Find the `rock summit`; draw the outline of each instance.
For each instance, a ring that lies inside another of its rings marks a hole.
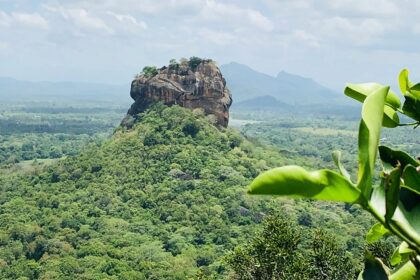
[[[227,127],[229,119],[229,109],[232,103],[232,98],[230,92],[226,86],[226,82],[215,62],[211,60],[193,57],[189,60],[184,59],[179,62],[171,60],[170,64],[159,69],[149,66],[144,68],[141,74],[137,75],[132,82],[130,94],[135,101],[132,105],[122,123],[123,125],[128,126],[130,122],[138,117],[138,114],[144,111],[152,104],[157,102],[161,102],[168,106],[177,105],[192,109],[201,108],[206,115],[214,115],[216,124],[223,127]]]

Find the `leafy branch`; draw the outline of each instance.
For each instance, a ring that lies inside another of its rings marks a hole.
[[[248,193],[254,195],[270,195],[287,196],[295,198],[307,198],[359,204],[374,217],[379,221],[367,234],[367,242],[373,242],[388,234],[398,236],[402,241],[401,245],[395,251],[390,262],[395,269],[387,268],[378,258],[368,255],[365,262],[365,270],[359,275],[359,279],[396,279],[418,279],[420,272],[420,205],[420,162],[403,151],[394,150],[385,146],[378,146],[382,127],[395,128],[399,126],[411,126],[418,127],[420,123],[420,83],[414,84],[408,78],[409,70],[403,69],[399,76],[400,89],[405,99],[403,105],[397,95],[388,87],[375,83],[353,84],[347,85],[344,91],[346,95],[363,103],[358,138],[358,177],[356,182],[351,181],[349,174],[340,161],[341,154],[337,151],[333,153],[333,159],[338,168],[339,172],[326,169],[310,172],[299,166],[286,166],[270,170],[258,176],[249,187]],[[374,185],[375,165],[378,152],[381,160],[382,168],[379,185]],[[410,123],[400,123],[399,113],[415,120]]]

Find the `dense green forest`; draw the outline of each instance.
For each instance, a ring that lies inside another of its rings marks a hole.
[[[117,105],[105,102],[101,103],[85,102],[64,100],[60,102],[38,102],[32,101],[7,103],[0,105],[0,173],[8,173],[21,170],[30,171],[45,164],[49,164],[58,159],[71,155],[77,155],[88,143],[101,141],[109,137],[120,121],[125,111],[122,105]]]
[[[280,148],[274,138],[265,137],[258,138],[252,131],[263,127],[261,123],[249,124],[241,128],[253,138],[246,139],[235,129],[220,130],[213,126],[200,110],[191,111],[177,107],[156,106],[144,114],[133,130],[117,129],[110,138],[92,139],[74,132],[68,140],[75,148],[61,154],[66,159],[27,170],[15,168],[15,172],[4,172],[0,178],[1,195],[0,208],[0,262],[2,279],[96,279],[212,279],[241,277],[229,259],[242,257],[233,252],[251,252],[253,235],[261,230],[260,223],[268,217],[280,217],[288,221],[288,226],[300,234],[300,240],[296,245],[302,255],[312,251],[317,240],[314,234],[317,228],[322,228],[333,245],[328,251],[346,255],[355,270],[345,277],[352,280],[361,268],[365,244],[363,232],[372,224],[368,217],[356,221],[355,217],[365,215],[356,207],[340,204],[280,199],[256,199],[245,194],[246,187],[257,174],[271,167],[297,161],[303,164],[312,164],[316,157],[296,149],[301,145],[292,141]],[[33,133],[11,135],[33,145],[46,139],[51,139],[51,147],[64,149],[63,143],[54,141],[60,135]],[[316,264],[309,259],[308,271],[302,271],[299,277],[316,276]],[[24,153],[24,145],[16,145],[15,157]],[[12,163],[8,160],[7,167],[23,163]],[[260,144],[257,138],[262,140],[271,146]],[[241,247],[248,242],[251,247]],[[307,133],[298,129],[295,133]],[[314,140],[314,150],[318,143]]]
[[[315,167],[327,167],[332,168],[335,166],[330,153],[335,150],[341,150],[343,154],[342,160],[354,176],[356,172],[357,162],[357,136],[358,122],[352,119],[340,117],[313,117],[284,115],[280,118],[266,112],[262,115],[255,112],[248,112],[245,116],[254,118],[261,121],[254,123],[248,123],[241,128],[242,132],[249,138],[253,138],[267,145],[271,145],[277,147],[281,153],[300,158],[304,158],[307,165]],[[391,145],[394,149],[401,149],[405,150],[411,154],[420,154],[419,137],[419,133],[411,127],[400,127],[397,131],[385,128],[382,134],[381,144]],[[261,116],[269,118],[269,121],[263,121]],[[244,117],[243,113],[238,115]]]
[[[245,188],[257,174],[274,166],[295,163],[305,166],[333,166],[330,151],[341,148],[346,166],[357,166],[354,157],[357,121],[332,117],[296,117],[248,111],[233,112],[234,117],[249,119],[231,121],[238,128],[216,129],[200,110],[191,111],[176,107],[156,106],[143,115],[140,122],[131,130],[116,128],[124,113],[121,109],[110,106],[96,108],[74,105],[70,107],[44,107],[25,105],[2,109],[0,124],[14,123],[13,129],[1,134],[0,156],[0,271],[2,279],[171,279],[269,279],[267,275],[280,277],[310,279],[326,273],[325,279],[354,279],[362,267],[363,255],[366,248],[364,233],[373,223],[357,206],[314,201],[247,197]],[[382,142],[404,142],[404,148],[414,154],[419,153],[415,132],[403,128],[396,133],[386,130]],[[388,239],[369,249],[385,259],[391,254],[395,241]],[[282,256],[283,267],[272,268],[270,256]],[[351,264],[346,275],[337,276],[346,264]],[[284,243],[276,243],[274,236],[281,237]],[[327,244],[320,251],[319,243]],[[279,232],[270,236],[274,228]]]
[[[420,41],[420,1],[375,0],[359,1],[270,0],[258,1],[220,0],[122,0],[116,1],[0,0],[0,280],[348,280],[420,280],[420,63],[420,49],[415,47]]]

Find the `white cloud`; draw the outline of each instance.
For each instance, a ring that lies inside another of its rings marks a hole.
[[[143,21],[138,21],[136,18],[129,14],[118,14],[111,11],[107,11],[106,14],[110,16],[118,22],[120,30],[121,29],[127,31],[131,33],[136,33],[141,32],[147,29],[147,24]]]
[[[101,31],[111,34],[115,33],[114,32],[103,20],[98,17],[93,16],[87,11],[83,9],[72,9],[67,12],[68,17],[73,21],[74,25],[84,30]]]
[[[101,18],[94,16],[84,9],[71,9],[69,10],[62,10],[62,14],[64,18],[69,20],[77,27],[84,31],[91,31],[95,32],[97,31],[112,34],[114,33],[113,29],[106,24]]]
[[[342,67],[342,72],[334,71],[334,80],[349,74],[353,75],[350,70],[363,57],[374,57],[380,50],[420,53],[416,47],[419,43],[420,25],[416,20],[420,9],[420,1],[397,0],[187,0],[39,0],[34,4],[27,0],[0,0],[9,3],[0,9],[0,42],[7,42],[8,52],[19,53],[26,69],[41,67],[34,61],[41,56],[51,63],[55,63],[53,57],[68,57],[67,61],[61,65],[70,78],[93,69],[98,73],[104,68],[110,70],[101,78],[105,80],[124,76],[127,65],[166,63],[167,58],[194,55],[210,57],[221,62],[238,61],[272,73],[285,69],[326,81],[330,80],[330,74],[323,74],[323,68]],[[3,68],[13,69],[13,60],[8,64],[2,59]],[[378,56],[375,69],[385,69]],[[20,75],[26,71],[30,77],[31,73],[21,67],[14,72]],[[57,74],[48,68],[45,72],[48,78]],[[406,56],[402,56],[402,63],[412,66]]]
[[[248,9],[246,12],[248,18],[252,24],[265,31],[270,31],[274,29],[274,26],[272,22],[266,17],[262,15],[259,11]]]
[[[50,28],[49,27],[47,20],[43,17],[37,13],[31,13],[33,14],[27,13],[12,13],[11,17],[12,17],[15,22],[26,27],[35,28],[46,29]]]
[[[326,5],[331,9],[338,11],[349,13],[353,13],[372,16],[392,16],[396,14],[399,10],[398,4],[397,6],[394,0],[394,2],[390,0],[329,0]]]
[[[251,27],[255,27],[258,29],[265,31],[269,31],[273,30],[274,26],[270,19],[269,19],[257,10],[248,8],[243,8],[236,5],[223,3],[212,0],[207,0],[206,5],[202,8],[201,13],[199,18],[202,19],[233,24],[234,25],[244,27],[244,26]]]
[[[350,46],[363,46],[370,45],[378,41],[378,40],[384,33],[386,29],[384,25],[380,20],[373,18],[369,18],[361,19],[357,18],[351,20],[347,18],[335,16],[335,17],[325,19],[320,22],[320,31],[324,38],[332,40],[340,43],[350,44]]]
[[[174,15],[189,15],[198,11],[203,5],[206,2],[202,0],[88,0],[90,1],[82,0],[60,0],[61,5],[70,8],[82,8],[88,10],[103,11],[112,11],[116,13],[124,14],[128,13],[133,14],[140,14],[160,16],[164,14],[167,16]]]
[[[85,9],[81,8],[67,9],[61,6],[56,7],[52,6],[44,5],[44,9],[50,12],[58,14],[64,19],[69,22],[80,32],[85,32],[92,33],[98,32],[102,34],[114,34],[114,30],[105,23],[101,18],[94,15]]]
[[[209,41],[209,42],[214,44],[223,46],[231,44],[235,39],[235,38],[236,37],[229,33],[225,32],[218,31],[214,31],[210,29],[204,28],[205,29],[201,29],[198,33],[204,40]]]
[[[44,9],[54,15],[58,15],[58,19],[56,18],[57,23],[62,26],[67,26],[68,29],[72,30],[72,33],[77,36],[92,35],[96,34],[100,35],[119,36],[123,35],[140,34],[148,28],[147,24],[141,20],[137,20],[137,18],[130,14],[121,14],[110,10],[106,11],[83,8],[70,8],[62,6],[55,6],[43,5]]]
[[[21,26],[28,28],[43,29],[48,29],[49,25],[46,19],[39,14],[37,13],[20,13],[14,12],[9,15],[6,13],[2,11],[0,11],[0,27],[4,27]]]
[[[11,24],[11,17],[4,12],[2,11],[0,11],[0,27],[9,27]]]
[[[318,38],[314,35],[309,33],[304,30],[295,30],[292,34],[292,40],[295,41],[306,44],[307,45],[311,47],[318,48],[320,47],[320,43]]]

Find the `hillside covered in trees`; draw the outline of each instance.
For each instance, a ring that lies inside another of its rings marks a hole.
[[[276,217],[285,218],[289,227],[299,235],[301,241],[293,243],[296,256],[314,252],[315,229],[322,226],[333,245],[328,252],[347,255],[344,261],[353,263],[352,267],[357,271],[363,259],[364,241],[363,231],[370,226],[369,219],[360,219],[367,224],[356,223],[355,217],[363,215],[358,208],[337,204],[333,205],[317,202],[268,199],[256,199],[245,194],[246,187],[255,176],[268,168],[298,160],[303,164],[305,160],[283,155],[275,150],[246,140],[234,129],[217,129],[200,109],[193,111],[176,106],[168,107],[158,104],[143,113],[133,128],[118,128],[110,139],[86,147],[79,155],[71,156],[43,169],[38,169],[29,174],[12,173],[0,176],[0,279],[213,279],[241,277],[231,259],[240,260],[252,252],[256,241],[251,240],[260,229],[258,225],[274,212]],[[316,263],[307,258],[306,266],[313,269],[304,275],[316,275]],[[327,260],[326,256],[313,254],[313,260]],[[251,267],[262,260],[247,259]],[[334,229],[335,235],[329,236],[330,229]],[[293,247],[287,247],[282,252],[287,252]],[[290,262],[290,270],[296,263]],[[248,242],[250,247],[241,247]],[[350,280],[356,274],[349,274]]]

